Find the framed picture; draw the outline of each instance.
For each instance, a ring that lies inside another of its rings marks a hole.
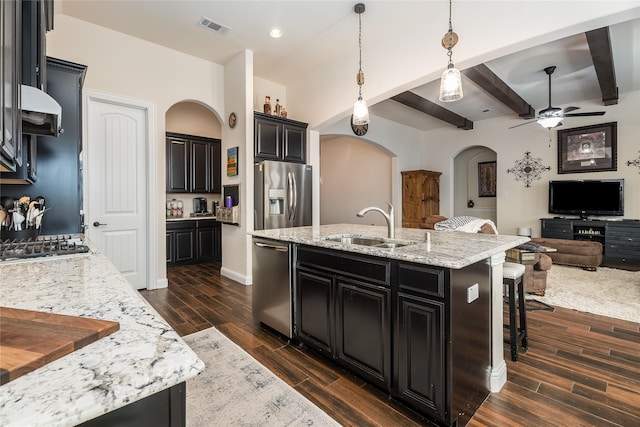
[[[478,193],[479,197],[496,197],[496,161],[492,161],[488,162],[478,162]]]
[[[617,171],[617,122],[608,123],[564,130],[558,130],[558,174],[606,171]]]
[[[232,176],[238,176],[238,151],[239,147],[238,146],[227,149],[227,176],[231,177]]]

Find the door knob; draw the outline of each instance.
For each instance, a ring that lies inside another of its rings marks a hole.
[[[97,222],[99,221],[95,221],[94,223],[93,221],[93,226],[96,227],[102,226],[106,226],[108,224]]]

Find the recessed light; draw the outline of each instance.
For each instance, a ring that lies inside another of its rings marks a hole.
[[[273,28],[269,33],[269,35],[273,38],[280,38],[282,35],[282,31],[277,28]]]

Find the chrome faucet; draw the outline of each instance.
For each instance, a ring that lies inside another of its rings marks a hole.
[[[386,202],[389,206],[389,210],[388,214],[381,209],[377,207],[367,207],[358,212],[356,216],[362,218],[367,212],[372,211],[376,211],[382,214],[387,222],[388,230],[388,238],[395,238],[394,210],[392,203]]]

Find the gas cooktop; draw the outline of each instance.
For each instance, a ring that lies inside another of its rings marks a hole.
[[[84,244],[80,238],[69,236],[50,235],[52,236],[40,236],[36,239],[8,239],[0,242],[0,261],[5,261],[23,259],[30,259],[44,257],[64,255],[81,254],[90,252],[90,248]]]

